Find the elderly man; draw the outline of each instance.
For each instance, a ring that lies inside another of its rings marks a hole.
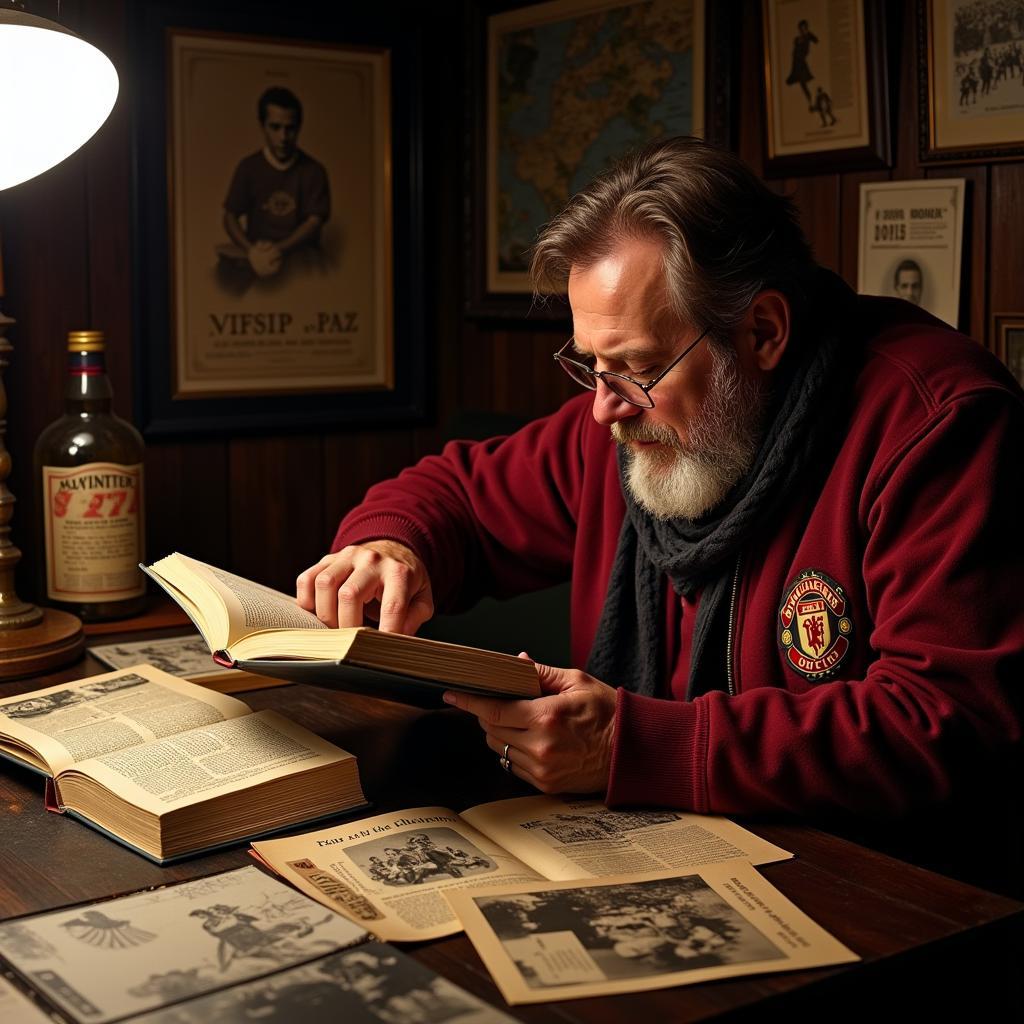
[[[298,577],[298,599],[330,625],[356,625],[379,602],[380,628],[413,633],[432,613],[487,593],[502,596],[572,578],[572,668],[538,666],[545,697],[512,703],[448,693],[448,702],[477,716],[490,746],[513,773],[545,792],[601,792],[609,805],[647,804],[719,813],[784,813],[844,819],[901,818],[920,839],[917,811],[941,807],[943,852],[951,848],[949,801],[996,793],[995,767],[1020,736],[1015,701],[1024,678],[1024,607],[1021,602],[1024,402],[1011,377],[984,349],[905,302],[855,296],[840,279],[815,264],[789,201],[770,192],[737,158],[692,138],[655,143],[588,185],[542,232],[533,257],[534,278],[544,287],[567,285],[575,332],[554,358],[587,392],[507,439],[455,444],[372,491],[341,523],[332,553]]]

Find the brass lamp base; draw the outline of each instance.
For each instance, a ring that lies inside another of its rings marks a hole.
[[[81,622],[76,616],[54,609],[42,609],[42,620],[38,625],[0,630],[0,679],[4,680],[47,671],[75,660],[80,657],[84,647],[84,635]]]

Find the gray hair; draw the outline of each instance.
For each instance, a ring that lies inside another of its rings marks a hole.
[[[584,188],[542,229],[532,252],[531,275],[537,293],[564,290],[571,270],[591,267],[629,238],[654,238],[663,245],[665,277],[672,309],[681,322],[708,329],[711,338],[725,342],[759,291],[777,287],[797,306],[802,305],[807,278],[815,263],[791,199],[772,192],[736,155],[691,136],[657,141],[627,156]]]

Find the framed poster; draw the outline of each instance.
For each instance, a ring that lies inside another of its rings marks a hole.
[[[996,313],[993,317],[992,343],[995,353],[1005,363],[1020,385],[1024,389],[1024,313]]]
[[[139,419],[147,435],[300,429],[336,423],[408,420],[422,416],[425,395],[418,89],[411,37],[351,27],[353,40],[317,42],[255,34],[270,11],[255,8],[252,19],[234,16],[247,34],[211,30],[201,22],[231,23],[223,10],[141,4],[137,79],[135,237],[140,271],[135,292]]]
[[[926,179],[861,184],[858,286],[859,293],[903,298],[921,307],[954,327],[958,327],[966,183],[964,179]]]
[[[1024,156],[1024,19],[1018,6],[999,0],[918,0],[919,58],[920,160],[925,161],[985,162]]]
[[[469,187],[473,202],[468,221],[467,251],[471,254],[467,287],[468,313],[521,318],[530,310],[529,251],[539,228],[564,206],[571,196],[625,153],[659,137],[694,134],[727,144],[731,137],[731,45],[736,36],[723,31],[721,4],[713,18],[703,0],[557,0],[509,10],[490,5],[474,27],[468,49],[483,56],[470,65],[472,160]],[[556,300],[534,311],[536,316],[560,318],[567,315],[566,303]]]
[[[763,0],[763,24],[767,144],[766,175],[775,176],[882,167],[890,163],[890,136],[883,4],[872,0]]]

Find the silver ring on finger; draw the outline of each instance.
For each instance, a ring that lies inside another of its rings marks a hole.
[[[509,743],[505,743],[503,751],[499,759],[499,762],[503,770],[507,772],[511,772],[511,762],[509,756]]]

